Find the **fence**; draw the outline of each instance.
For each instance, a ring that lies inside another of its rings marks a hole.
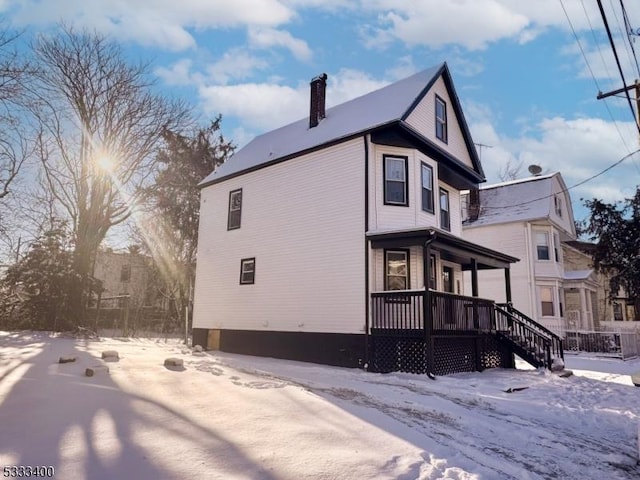
[[[573,351],[599,353],[614,357],[625,359],[635,358],[640,356],[640,334],[631,332],[581,331],[571,331],[567,330],[565,340],[565,351]]]

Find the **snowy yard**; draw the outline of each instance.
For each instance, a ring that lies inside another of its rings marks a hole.
[[[531,369],[489,371],[440,377],[435,382],[424,376],[404,374],[373,374],[355,370],[220,353],[194,354],[179,344],[148,340],[87,340],[56,337],[40,333],[0,333],[0,465],[54,466],[56,479],[370,479],[640,479],[637,438],[640,421],[640,388],[633,387],[628,374],[640,370],[640,360],[626,361],[567,355],[567,366],[576,373],[570,379]],[[110,373],[86,378],[85,368],[105,363]],[[163,362],[168,356],[184,359],[184,368],[165,368]],[[121,359],[106,363],[99,358],[104,350],[117,350]],[[74,363],[58,364],[59,357],[76,356]]]

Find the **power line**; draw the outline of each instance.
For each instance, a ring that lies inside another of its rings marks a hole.
[[[601,0],[597,0],[599,8],[604,24],[610,43],[620,75],[624,85],[626,86],[627,84],[621,65],[612,35]],[[629,94],[627,89],[625,92],[632,115],[637,128],[640,134],[640,125],[637,120],[635,111],[634,111],[630,95]]]
[[[567,192],[599,177],[622,163],[623,162],[630,157],[640,152],[640,148],[626,155],[596,174],[571,186],[561,190],[563,192]],[[501,206],[481,206],[485,209],[492,209],[496,210],[522,206],[527,205],[542,200],[553,197],[556,194],[554,193],[520,203]]]
[[[640,77],[640,68],[631,36],[633,35],[633,31],[631,25],[623,0],[620,0],[620,3],[622,11],[625,26],[627,38],[628,41],[633,54],[633,58],[639,75]]]

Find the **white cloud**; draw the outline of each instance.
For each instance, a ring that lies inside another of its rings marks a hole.
[[[632,122],[613,122],[595,118],[566,119],[561,117],[545,118],[528,130],[526,135],[514,138],[499,135],[495,128],[492,113],[486,106],[471,104],[465,109],[475,141],[492,147],[482,149],[482,162],[489,184],[500,181],[499,174],[509,162],[511,166],[522,165],[518,178],[529,176],[527,167],[533,164],[540,165],[544,172],[560,171],[568,187],[575,185],[599,173],[629,153],[629,148],[636,148],[637,131]],[[609,202],[622,199],[633,194],[640,170],[640,154],[626,160],[606,173],[570,191],[578,219],[586,215],[580,199],[600,198]]]
[[[373,0],[367,3],[368,8],[379,12],[377,27],[373,27],[367,34],[371,35],[366,40],[370,46],[376,44],[385,45],[393,39],[397,39],[410,46],[421,45],[437,48],[450,44],[459,44],[470,50],[484,49],[488,43],[504,38],[514,37],[525,29],[529,23],[528,18],[494,0],[464,0],[453,2],[444,2],[437,0],[424,0],[417,2],[410,0]]]
[[[168,67],[159,67],[153,72],[164,81],[168,86],[185,86],[192,85],[194,81],[191,71],[192,67],[192,61],[189,59],[183,59],[176,62],[172,65]]]
[[[303,40],[294,37],[288,32],[271,28],[260,28],[254,27],[249,29],[248,33],[250,45],[254,47],[263,48],[267,49],[273,47],[280,47],[288,49],[297,59],[307,61],[311,59],[312,53],[307,43]]]
[[[260,132],[272,129],[300,119],[308,115],[309,95],[309,82],[300,82],[294,87],[273,83],[247,83],[232,85],[202,85],[199,91],[206,113],[220,113],[224,116],[235,116],[246,131]],[[375,79],[363,72],[351,69],[342,69],[337,73],[328,75],[326,100],[328,108],[369,92],[386,85],[388,81]]]
[[[96,30],[123,40],[134,41],[144,45],[152,45],[175,51],[194,47],[196,42],[189,29],[207,29],[250,26],[274,27],[289,22],[296,13],[279,0],[236,0],[229,2],[198,0],[132,0],[117,2],[109,0],[68,0],[64,2],[56,2],[36,0],[8,0],[4,8],[5,15],[18,25],[27,25],[31,24],[48,25],[62,21],[77,26]]]
[[[375,15],[377,22],[360,27],[363,42],[369,47],[385,47],[397,39],[409,46],[421,45],[433,48],[439,48],[449,45],[459,45],[468,50],[482,50],[491,43],[504,39],[511,39],[520,43],[528,43],[550,28],[560,29],[569,32],[572,26],[578,32],[594,30],[603,31],[603,23],[598,9],[594,2],[587,2],[548,0],[525,1],[519,0],[459,0],[453,1],[427,0],[363,0],[362,6]],[[631,1],[627,8],[630,18],[638,18],[640,14],[640,3]],[[605,9],[612,22],[616,18],[609,4]]]
[[[240,48],[236,48],[228,51],[217,61],[206,68],[207,73],[213,82],[221,84],[227,84],[230,80],[245,79],[253,75],[255,71],[266,68],[269,64],[263,59],[259,58]]]

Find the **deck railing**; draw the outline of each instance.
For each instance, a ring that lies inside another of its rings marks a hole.
[[[400,334],[404,331],[422,331],[424,328],[423,315],[424,290],[418,291],[394,291],[371,293],[372,305],[372,329],[384,329],[386,333],[391,334],[396,333]]]
[[[411,331],[418,333],[425,330],[424,317],[424,302],[428,292],[431,307],[427,309],[427,315],[432,331],[446,333],[474,331],[495,329],[494,302],[489,300],[452,294],[443,292],[419,290],[372,292],[372,320],[371,329],[382,330],[387,334]]]

